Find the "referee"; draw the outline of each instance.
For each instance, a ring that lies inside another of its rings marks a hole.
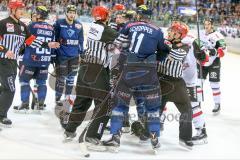
[[[179,141],[180,145],[190,149],[193,145],[191,140],[192,136],[192,109],[189,97],[187,93],[186,85],[182,77],[183,65],[183,61],[186,56],[188,52],[189,48],[186,44],[181,43],[181,41],[187,34],[188,28],[186,24],[178,22],[174,22],[171,26],[168,31],[168,39],[171,44],[171,48],[170,52],[168,56],[165,60],[158,62],[158,71],[160,82],[162,94],[162,99],[161,112],[162,112],[167,102],[169,101],[174,103],[181,114],[179,124],[180,122],[179,131]]]
[[[101,101],[105,98],[110,88],[109,80],[110,81],[108,65],[109,67],[109,57],[108,53],[105,48],[106,44],[109,42],[113,42],[118,35],[116,31],[111,28],[106,24],[108,20],[109,13],[108,9],[102,6],[95,6],[92,11],[92,15],[95,20],[95,22],[91,24],[88,34],[87,43],[87,48],[85,53],[85,57],[82,60],[78,74],[76,90],[76,97],[69,119],[68,123],[65,128],[65,138],[69,140],[75,137],[77,128],[83,121],[85,117],[87,112],[91,105],[93,100],[96,106],[92,114],[100,115],[95,118],[87,130],[86,139],[83,140],[87,142],[88,149],[97,150],[102,150],[101,141],[100,141],[103,134],[103,131],[108,121],[109,117],[107,116],[99,116],[104,115],[108,112],[108,106],[107,102],[102,105]],[[100,105],[102,106],[99,111],[96,111]]]
[[[46,47],[54,48],[58,47],[59,43],[52,42],[48,43],[40,41],[37,37],[33,36],[29,33],[27,28],[25,24],[19,20],[23,16],[25,9],[25,4],[20,0],[10,0],[8,6],[10,10],[10,16],[0,21],[0,82],[2,86],[0,98],[0,124],[10,126],[13,122],[7,117],[7,113],[13,101],[14,96],[15,92],[15,80],[17,72],[17,62],[16,60],[19,53],[24,47],[25,44],[34,47],[32,48],[41,47],[47,48]]]

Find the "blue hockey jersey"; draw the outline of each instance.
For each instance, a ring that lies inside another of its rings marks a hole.
[[[23,57],[23,64],[27,66],[40,67],[46,67],[50,64],[51,58],[51,49],[49,48],[32,48],[31,46],[27,46],[25,49]],[[53,26],[47,23],[48,22],[34,22],[29,25],[28,28],[31,34],[37,37],[37,39],[42,41],[45,42],[50,42],[55,41],[55,37],[54,30]]]
[[[160,28],[152,24],[141,21],[137,22],[130,22],[126,24],[124,28],[120,31],[120,36],[115,40],[119,42],[116,43],[122,43],[122,44],[126,43],[130,43],[129,51],[136,54],[140,58],[144,58],[148,57],[148,56],[156,53],[156,51],[159,52],[168,52],[168,48],[167,47],[164,43],[164,38],[163,33]]]
[[[84,41],[83,32],[83,28],[81,23],[76,21],[72,24],[71,25],[67,23],[65,19],[58,19],[54,25],[56,40],[56,41],[61,43],[60,48],[56,50],[57,56],[71,57],[75,57],[79,56],[79,54],[83,53],[83,39]]]

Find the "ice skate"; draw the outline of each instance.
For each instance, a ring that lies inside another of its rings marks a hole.
[[[154,154],[157,154],[159,149],[161,146],[160,142],[159,141],[159,137],[157,137],[156,133],[151,133],[150,136],[152,148]]]
[[[104,146],[102,142],[98,139],[96,138],[86,137],[85,140],[85,144],[89,150],[97,151],[102,152],[107,150],[106,146]]]
[[[194,145],[208,144],[206,143],[208,143],[207,139],[206,128],[201,128],[203,129],[198,128],[200,129],[197,129],[197,133],[193,138],[192,136],[192,141]]]
[[[103,141],[103,145],[107,147],[107,149],[111,152],[115,152],[116,154],[119,150],[120,144],[120,137],[121,137],[120,133],[118,134],[116,134],[112,135],[112,136],[109,140],[105,141]]]
[[[65,131],[64,134],[64,138],[63,143],[66,143],[72,141],[76,136],[77,135],[76,132],[71,132]]]
[[[187,141],[187,140],[180,139],[179,142],[179,144],[183,147],[188,150],[192,150],[193,145],[194,145],[192,141],[191,140]]]
[[[214,109],[212,111],[214,115],[216,115],[220,114],[220,110],[221,110],[220,104],[215,104]]]
[[[29,111],[29,103],[27,102],[23,102],[22,104],[18,106],[14,106],[13,108],[16,114],[17,113],[28,113]]]
[[[5,117],[1,118],[0,119],[0,125],[3,127],[7,128],[11,128],[12,124],[12,122],[9,118]]]

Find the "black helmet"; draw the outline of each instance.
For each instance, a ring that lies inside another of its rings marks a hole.
[[[66,11],[67,14],[70,10],[71,11],[77,12],[77,7],[74,5],[68,5]]]
[[[36,9],[36,14],[41,16],[41,19],[47,19],[49,13],[48,9],[44,6],[38,6]]]
[[[152,10],[150,9],[145,5],[140,5],[137,9],[137,14],[139,14],[149,16],[153,15],[152,14]]]

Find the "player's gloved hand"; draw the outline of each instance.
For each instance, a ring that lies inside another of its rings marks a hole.
[[[217,49],[218,57],[221,58],[225,55],[224,50],[224,48],[220,47]]]

